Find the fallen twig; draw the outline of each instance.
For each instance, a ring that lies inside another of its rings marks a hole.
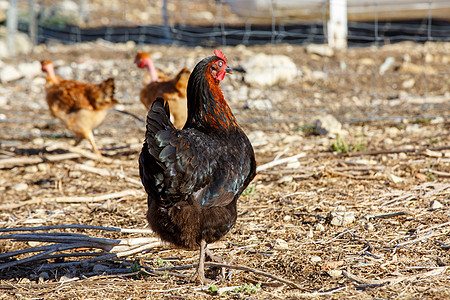
[[[420,172],[425,173],[430,173],[435,174],[442,177],[450,177],[450,173],[446,172],[437,171],[432,169],[426,168],[428,169],[420,169]]]
[[[301,157],[305,157],[306,155],[306,153],[301,153],[288,157],[280,159],[277,159],[265,164],[258,166],[256,171],[258,172],[271,168],[275,166],[289,162],[294,161]]]
[[[127,190],[123,191],[106,194],[94,196],[84,196],[74,197],[70,196],[64,197],[35,198],[30,200],[23,201],[19,203],[0,206],[0,210],[12,209],[27,205],[33,204],[50,202],[61,203],[86,203],[104,201],[106,200],[120,198],[128,196],[134,196],[136,197],[144,195],[142,191],[136,190]]]
[[[347,278],[360,284],[375,286],[380,286],[388,284],[395,284],[404,281],[412,281],[421,278],[440,275],[446,272],[450,266],[446,266],[442,267],[439,267],[427,272],[417,274],[413,275],[403,276],[399,276],[391,278],[375,280],[366,279],[350,273],[344,270],[342,272],[343,276]]]

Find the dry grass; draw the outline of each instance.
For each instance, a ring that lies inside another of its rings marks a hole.
[[[245,85],[237,77],[224,82],[226,96],[246,132],[262,131],[261,142],[255,149],[260,170],[247,193],[239,200],[237,225],[213,250],[231,265],[252,268],[295,283],[299,289],[250,270],[226,269],[227,279],[213,284],[224,293],[222,298],[310,298],[314,297],[370,299],[374,298],[431,299],[448,299],[450,232],[449,219],[450,189],[450,129],[448,100],[433,102],[434,97],[381,100],[375,97],[342,100],[343,95],[329,92],[313,99],[310,95],[324,91],[320,83],[306,92],[294,84],[261,90],[264,96],[275,101],[271,112],[243,109],[243,104],[233,99],[233,90]],[[18,101],[0,109],[10,121],[1,124],[0,228],[78,224],[143,230],[147,226],[145,194],[139,182],[137,162],[144,127],[133,119],[114,112],[96,132],[98,143],[106,154],[105,159],[92,156],[87,142],[79,148],[70,147],[73,141],[60,124],[52,121],[41,94],[30,91],[27,80],[4,87],[14,91]],[[127,255],[104,256],[106,248],[84,245],[72,249],[49,253],[41,259],[0,270],[0,296],[8,299],[39,298],[52,299],[127,299],[163,297],[193,299],[210,297],[209,286],[200,286],[186,280],[197,260],[197,252],[177,249],[164,245]],[[119,68],[118,92],[124,99],[126,109],[139,115],[146,113],[136,99],[140,86],[140,75],[132,73],[132,54],[111,51],[108,58],[117,57],[114,68]],[[311,135],[305,129],[323,109],[339,116],[348,134],[342,139],[348,144],[365,146],[348,153],[330,152],[336,138]],[[41,231],[80,237],[84,236],[123,241],[150,236],[139,232],[102,231],[90,229],[58,228]],[[0,253],[53,244],[40,241],[13,241],[9,238],[0,240]],[[190,49],[155,46],[149,50],[169,52],[172,58],[161,58],[162,66]],[[368,55],[367,49],[353,49],[346,65]],[[310,57],[298,46],[294,57],[300,66]],[[435,96],[449,85],[442,78],[433,83]],[[55,55],[70,62],[73,58],[68,46]],[[336,225],[337,216],[346,214],[348,223],[343,226]],[[211,278],[218,278],[219,268],[212,268],[206,273]],[[229,48],[237,63],[240,50]],[[267,51],[289,51],[289,45]],[[372,88],[359,81],[360,90]],[[399,116],[400,120],[372,117]],[[199,49],[199,58],[210,49]],[[32,255],[25,253],[14,257],[20,259]],[[0,258],[0,265],[11,261],[7,258]],[[250,51],[258,51],[265,48],[255,47]],[[26,183],[24,190],[16,185]],[[346,59],[341,53],[336,59]],[[419,118],[420,112],[429,118]],[[432,208],[438,201],[442,206]],[[34,102],[40,106],[27,106]],[[389,48],[389,55],[396,54]]]

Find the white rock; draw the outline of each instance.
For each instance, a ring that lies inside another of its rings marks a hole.
[[[44,271],[45,272],[41,272],[39,275],[39,278],[42,278],[42,280],[47,280],[49,279],[49,275],[48,273]]]
[[[384,74],[385,72],[389,70],[390,67],[394,64],[395,60],[395,58],[393,57],[389,57],[380,65],[379,72],[380,74]]]
[[[321,261],[322,261],[321,257],[317,256],[311,256],[310,260],[311,260],[312,263],[317,263]]]
[[[330,277],[336,278],[341,277],[342,277],[342,272],[343,274],[342,270],[330,270],[328,271],[327,272]]]
[[[281,239],[277,239],[275,243],[276,247],[280,249],[289,249],[289,245],[288,244],[285,240]]]
[[[42,72],[41,68],[41,64],[37,61],[32,61],[34,62],[26,63],[20,63],[18,66],[19,71],[27,78],[30,79],[35,77],[41,74]]]
[[[365,229],[368,231],[372,231],[374,230],[374,226],[373,224],[369,222],[369,224],[368,222],[365,226]]]
[[[342,132],[342,125],[333,115],[327,114],[328,115],[319,116],[319,117],[315,122],[315,127],[319,133],[319,134],[323,135],[336,134],[341,134]]]
[[[48,172],[50,169],[49,165],[45,163],[40,163],[42,164],[38,164],[37,167],[39,171],[44,172]]]
[[[4,83],[17,80],[23,77],[23,74],[17,69],[13,66],[9,65],[5,65],[0,71],[0,82],[2,82]]]
[[[402,83],[402,87],[406,89],[410,89],[411,88],[415,85],[415,81],[414,78],[410,78],[412,79],[407,80]]]
[[[393,174],[389,174],[388,177],[388,179],[392,181],[394,183],[399,183],[403,181],[403,179],[402,178],[397,176]]]
[[[24,171],[27,173],[34,173],[38,172],[38,167],[34,165],[29,166],[25,167]]]
[[[62,282],[68,281],[72,279],[73,278],[69,276],[71,275],[64,275],[60,277],[59,281]]]
[[[284,55],[268,55],[261,53],[253,56],[244,63],[243,62],[243,67],[246,71],[245,77],[245,81],[251,85],[264,86],[271,86],[283,82],[290,82],[298,76],[298,69],[292,59]]]
[[[25,183],[20,183],[16,184],[12,186],[11,187],[12,190],[19,191],[24,191],[28,189],[28,185]]]
[[[334,55],[334,53],[333,49],[326,44],[309,44],[306,48],[306,52],[309,53],[318,55],[323,56],[330,57]]]
[[[293,176],[291,175],[286,175],[284,176],[277,181],[279,183],[288,183],[293,181]]]
[[[432,200],[430,203],[430,207],[433,209],[439,209],[444,207],[444,205],[438,201],[436,200]]]
[[[323,225],[320,223],[316,225],[315,228],[317,231],[321,232],[325,231],[325,229],[324,225]]]
[[[312,230],[311,228],[306,234],[306,235],[308,238],[312,238],[314,235],[313,231]]]
[[[354,212],[333,212],[335,213],[331,213],[331,224],[335,226],[345,226],[354,222],[355,218],[355,216]]]
[[[3,107],[7,105],[8,103],[8,98],[5,96],[0,96],[0,107]]]
[[[272,104],[270,100],[250,100],[246,102],[246,107],[250,109],[263,110],[268,110],[272,109]]]
[[[253,131],[247,134],[247,135],[249,139],[253,146],[254,147],[262,146],[268,144],[268,142],[267,135],[262,131]]]
[[[73,71],[72,67],[68,66],[62,66],[58,68],[57,67],[56,73],[63,78],[68,79],[73,78]]]

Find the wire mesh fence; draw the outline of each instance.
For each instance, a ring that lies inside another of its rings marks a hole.
[[[245,122],[263,121],[272,123],[293,122],[302,122],[322,112],[332,113],[342,119],[353,121],[396,119],[406,117],[402,110],[414,111],[414,117],[448,116],[449,112],[450,58],[450,18],[444,18],[450,7],[450,1],[430,0],[405,4],[401,1],[389,3],[396,6],[397,13],[387,13],[388,1],[361,1],[360,6],[371,6],[359,15],[356,8],[348,4],[348,50],[334,50],[332,56],[308,52],[307,45],[318,44],[326,45],[328,39],[329,1],[303,1],[303,5],[314,4],[314,10],[303,19],[281,16],[277,10],[278,1],[269,1],[269,13],[262,19],[238,14],[232,8],[231,3],[236,1],[140,0],[107,1],[101,0],[86,1],[16,0],[18,10],[19,30],[35,37],[36,43],[51,45],[59,43],[71,45],[76,49],[80,49],[80,43],[92,42],[88,51],[101,51],[113,44],[134,42],[127,50],[131,58],[138,48],[162,46],[175,47],[227,47],[229,54],[243,61],[248,58],[239,47],[248,47],[252,53],[283,54],[290,57],[299,68],[298,79],[291,83],[282,83],[261,89],[257,92],[244,92],[248,100],[267,100],[271,107],[248,113],[242,112]],[[137,103],[138,93],[126,87],[133,77],[139,76],[134,65],[130,62],[126,70],[117,71],[119,97],[126,103]],[[158,49],[161,65],[178,67],[184,64],[193,67],[195,59],[183,57],[165,57],[165,47]],[[72,65],[74,79],[99,79],[98,76]],[[429,99],[440,98],[426,103],[413,99],[425,96]],[[228,89],[238,89],[238,94],[244,89],[237,84]],[[345,104],[334,108],[333,103]],[[109,124],[121,128],[120,124]],[[349,108],[353,114],[348,116]]]

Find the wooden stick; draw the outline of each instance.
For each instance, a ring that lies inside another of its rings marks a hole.
[[[2,228],[0,228],[0,232],[26,231],[39,231],[43,230],[62,229],[83,229],[83,230],[87,229],[98,230],[111,231],[127,233],[140,233],[151,234],[154,232],[149,229],[133,229],[129,228],[109,227],[99,226],[87,225],[72,224],[68,225],[51,225],[47,226],[29,227]]]
[[[204,264],[205,266],[225,268],[239,270],[246,271],[250,272],[276,280],[297,289],[301,289],[298,285],[293,282],[289,281],[266,272],[260,271],[256,269],[248,267],[233,265],[211,262],[205,262]],[[163,268],[160,268],[156,270],[158,271],[177,270],[195,268],[199,265],[197,264],[190,264],[188,265]]]
[[[432,169],[426,168],[428,169],[420,169],[420,172],[425,173],[430,173],[435,174],[442,177],[450,177],[450,173],[438,171]]]
[[[90,196],[70,197],[72,196],[64,197],[59,197],[39,198],[23,201],[19,203],[15,204],[9,204],[0,206],[0,210],[8,210],[17,208],[23,206],[33,204],[50,202],[63,203],[83,203],[98,202],[107,200],[111,199],[120,198],[128,196],[142,197],[145,194],[141,191],[135,190],[127,190],[113,193],[94,196]]]
[[[288,157],[284,158],[275,160],[265,164],[258,166],[256,171],[259,172],[273,167],[278,165],[293,161],[301,157],[305,157],[306,155],[306,153],[301,153]]]
[[[344,277],[361,284],[367,284],[375,286],[379,286],[387,284],[393,284],[398,283],[405,280],[409,281],[413,281],[419,278],[434,276],[440,275],[446,272],[450,266],[443,266],[445,267],[440,267],[433,269],[433,270],[418,274],[405,276],[399,276],[392,278],[383,279],[377,280],[372,280],[366,279],[350,273],[344,270],[342,272]]]
[[[82,155],[75,153],[66,153],[62,154],[52,155],[47,155],[40,157],[37,156],[33,157],[22,157],[16,158],[0,159],[0,168],[11,168],[17,166],[36,164],[42,163],[48,161],[53,162],[72,159],[80,158]]]

